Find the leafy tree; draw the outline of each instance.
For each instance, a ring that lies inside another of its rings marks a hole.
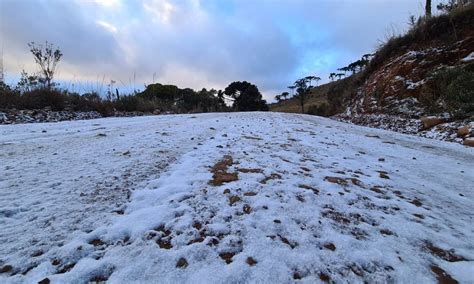
[[[264,101],[260,92],[256,86],[246,81],[237,81],[239,82],[234,82],[225,88],[224,92],[226,96],[230,98],[233,102],[233,106],[234,110],[239,111],[268,111],[268,107],[265,100]]]
[[[339,81],[342,77],[345,77],[345,74],[343,73],[339,73],[334,76],[338,77]]]
[[[331,81],[335,81],[334,80],[337,75],[336,73],[330,73],[329,78]]]
[[[282,94],[280,95],[285,101],[289,96],[290,94],[287,92],[282,92]]]
[[[470,2],[472,2],[472,0],[449,0],[446,4],[442,3],[441,3],[437,5],[437,9],[448,13],[455,9],[459,7],[461,7],[469,3]]]
[[[321,80],[321,78],[316,76],[308,76],[304,78],[304,80],[305,78],[308,84],[309,82],[309,86],[311,89],[312,85],[312,81],[316,81],[316,86],[317,84],[317,82]]]
[[[294,97],[294,92],[297,87],[295,85],[292,85],[287,87],[289,89],[290,89],[292,97],[293,95]]]
[[[301,110],[303,114],[305,113],[304,110],[304,106],[306,101],[306,97],[308,94],[312,86],[308,85],[309,81],[309,79],[305,78],[301,78],[303,79],[300,79],[295,82],[296,90],[298,95],[297,95],[300,101]]]
[[[54,45],[46,41],[44,46],[42,45],[37,45],[33,42],[28,44],[30,51],[33,55],[36,62],[40,68],[41,77],[39,77],[39,82],[44,84],[47,89],[51,89],[54,84],[52,83],[57,66],[63,55],[60,49],[54,47]]]
[[[282,98],[281,95],[276,95],[275,98],[279,104],[280,101],[281,103]]]

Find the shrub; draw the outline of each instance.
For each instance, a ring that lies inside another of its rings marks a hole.
[[[455,116],[465,116],[469,113],[474,111],[474,72],[470,72],[460,71],[462,72],[457,72],[456,77],[452,79],[450,83],[445,87],[442,96],[446,103],[449,111]]]
[[[426,84],[424,86],[420,95],[420,101],[432,111],[440,111],[444,109],[450,112],[453,117],[465,117],[469,113],[474,111],[474,72],[461,67],[455,67],[457,68],[444,69],[432,74],[432,79]]]
[[[55,111],[59,111],[64,110],[66,105],[67,95],[57,90],[50,90],[46,88],[35,89],[27,92],[21,95],[20,104],[22,108],[27,109],[41,109],[47,107],[51,107],[51,109]]]
[[[16,108],[19,103],[19,92],[13,90],[7,85],[1,82],[0,83],[0,109]]]
[[[329,106],[327,103],[323,103],[319,105],[313,105],[308,108],[307,114],[321,116],[329,116]]]

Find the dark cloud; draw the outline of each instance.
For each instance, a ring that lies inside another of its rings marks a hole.
[[[50,41],[61,47],[65,55],[60,76],[64,78],[75,76],[89,80],[103,75],[127,85],[133,80],[139,86],[152,80],[192,87],[223,87],[233,80],[248,80],[254,82],[264,91],[271,93],[281,91],[298,77],[311,73],[325,78],[328,73],[375,49],[379,40],[394,31],[403,32],[410,14],[419,15],[423,8],[421,0],[320,0],[231,0],[227,1],[213,0],[134,0],[4,0],[0,2],[3,21],[2,36],[7,66],[16,71],[18,62],[30,60],[26,43]]]

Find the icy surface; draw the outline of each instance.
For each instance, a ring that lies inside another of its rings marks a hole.
[[[474,52],[471,52],[470,54],[461,60],[462,61],[464,62],[468,62],[474,60]]]
[[[439,271],[463,283],[474,283],[474,236],[473,219],[474,149],[454,144],[352,125],[318,117],[275,113],[235,113],[121,118],[41,124],[0,126],[0,226],[0,283],[36,282],[47,278],[53,283],[82,283],[105,280],[114,283],[149,282],[237,283],[248,282],[282,282],[305,281],[426,283],[436,282]],[[234,177],[224,184],[215,183],[216,172]],[[218,161],[226,161],[226,166],[216,171]]]

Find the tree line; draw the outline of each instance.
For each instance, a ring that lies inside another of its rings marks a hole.
[[[39,44],[32,42],[27,45],[38,68],[37,73],[29,74],[23,70],[19,82],[14,86],[10,86],[0,81],[0,109],[38,109],[49,108],[56,111],[62,110],[81,111],[97,111],[106,116],[112,116],[116,111],[137,112],[172,112],[177,113],[200,112],[245,111],[267,111],[268,107],[257,86],[246,81],[230,83],[224,90],[207,89],[203,88],[199,92],[189,88],[182,89],[174,85],[164,85],[159,83],[147,84],[142,92],[136,91],[130,94],[121,94],[118,89],[114,87],[115,81],[111,81],[104,96],[94,91],[81,94],[60,87],[54,80],[58,65],[63,57],[62,51],[51,43]]]
[[[318,82],[322,80],[320,77],[311,75],[301,78],[297,80],[291,85],[287,87],[291,92],[284,91],[279,95],[274,96],[278,103],[288,99],[294,98],[298,99],[301,108],[301,112],[305,114],[305,106],[307,99],[313,88],[315,88],[318,86]],[[358,60],[351,63],[347,66],[336,69],[345,73],[330,73],[329,78],[333,82],[336,78],[340,80],[345,77],[347,72],[352,72],[352,75],[357,73],[363,71],[370,61],[373,54],[364,54],[361,59]],[[313,85],[313,80],[317,84]]]

